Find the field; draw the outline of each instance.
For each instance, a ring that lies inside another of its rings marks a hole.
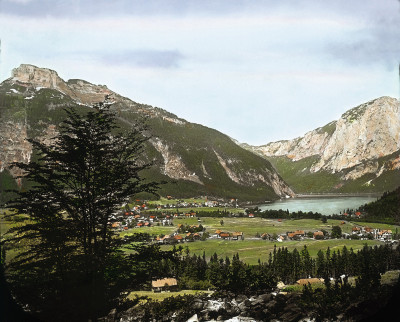
[[[311,256],[315,256],[320,249],[325,250],[329,247],[332,251],[340,249],[344,246],[355,251],[362,248],[366,244],[371,246],[383,244],[376,240],[354,240],[340,239],[320,240],[306,239],[299,241],[286,241],[282,242],[272,241],[267,241],[257,238],[255,238],[256,234],[269,233],[270,235],[277,234],[284,234],[288,231],[302,230],[307,231],[325,230],[330,231],[333,226],[340,226],[343,232],[350,233],[354,223],[346,222],[343,225],[341,220],[328,220],[326,224],[319,220],[306,219],[300,220],[282,220],[281,222],[277,220],[257,218],[244,218],[232,217],[221,218],[203,217],[200,222],[195,218],[174,219],[174,226],[163,227],[159,226],[132,229],[121,234],[131,234],[137,232],[147,232],[151,234],[169,234],[176,230],[178,223],[194,225],[195,224],[201,223],[212,236],[217,229],[230,232],[240,231],[244,233],[244,240],[223,240],[215,238],[211,238],[203,242],[199,241],[181,244],[184,247],[188,247],[192,253],[202,255],[204,251],[207,259],[215,253],[223,258],[227,256],[231,257],[237,253],[241,259],[250,264],[257,264],[258,260],[264,261],[268,260],[269,253],[273,251],[275,245],[278,247],[286,247],[290,250],[296,249],[301,250],[306,244]],[[374,228],[389,229],[395,230],[397,226],[383,224],[361,223],[357,223]],[[167,250],[173,246],[163,244],[162,249]],[[223,219],[223,225],[220,224]]]
[[[257,264],[259,259],[263,262],[267,262],[269,257],[269,253],[273,251],[275,245],[278,247],[287,247],[289,251],[296,248],[300,251],[306,244],[311,256],[315,257],[320,249],[326,250],[329,246],[332,251],[341,249],[345,245],[348,249],[353,248],[355,251],[362,248],[366,244],[370,246],[373,245],[378,245],[382,243],[378,241],[344,240],[345,239],[336,239],[319,241],[308,239],[301,241],[285,241],[280,243],[275,241],[252,240],[234,241],[236,240],[227,241],[216,239],[209,239],[209,240],[202,242],[185,243],[184,246],[189,248],[192,254],[202,255],[204,251],[207,259],[215,253],[220,257],[225,258],[226,256],[231,257],[235,254],[238,253],[241,260],[249,264]],[[162,249],[166,250],[171,248],[173,246],[163,245]]]
[[[165,299],[166,298],[173,296],[173,297],[187,295],[196,295],[202,293],[212,293],[211,291],[207,291],[187,290],[180,290],[182,291],[172,292],[157,292],[157,293],[150,291],[137,291],[131,292],[128,296],[129,299],[133,299],[137,296],[139,297],[143,296],[147,296],[149,298],[154,300],[161,301]]]

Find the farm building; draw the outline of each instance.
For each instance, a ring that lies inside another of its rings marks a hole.
[[[152,288],[154,292],[169,291],[178,289],[177,288],[177,280],[174,278],[162,278],[164,279],[160,279],[154,280],[152,282]]]

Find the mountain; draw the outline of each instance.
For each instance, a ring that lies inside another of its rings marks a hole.
[[[395,191],[386,192],[377,200],[361,206],[359,209],[362,213],[366,221],[373,222],[382,222],[399,225],[400,221],[400,185]]]
[[[304,136],[289,140],[273,142],[260,146],[242,145],[246,148],[264,157],[271,162],[285,181],[293,188],[296,193],[345,192],[381,192],[395,189],[400,183],[400,113],[398,100],[390,97],[381,97],[353,108],[344,113],[339,120],[330,122],[324,126],[308,132]]]
[[[115,102],[112,107],[117,113],[119,124],[123,129],[131,127],[135,122],[139,122],[146,117],[152,139],[147,144],[145,157],[149,160],[155,159],[159,161],[157,166],[148,171],[144,176],[156,180],[165,180],[169,183],[162,186],[159,194],[180,197],[189,197],[203,195],[226,198],[237,198],[242,201],[259,201],[272,200],[294,194],[291,189],[282,179],[267,160],[238,146],[227,136],[213,129],[186,121],[160,108],[135,102],[114,92],[103,85],[95,85],[83,80],[75,79],[65,81],[53,70],[24,64],[12,70],[12,77],[0,84],[0,179],[1,189],[17,187],[26,188],[24,182],[16,182],[13,178],[18,174],[18,170],[8,168],[12,161],[28,162],[32,155],[32,146],[24,139],[34,138],[50,143],[53,136],[57,134],[57,126],[66,117],[62,107],[73,106],[83,111],[90,109],[92,104],[104,100],[105,95],[111,94]]]

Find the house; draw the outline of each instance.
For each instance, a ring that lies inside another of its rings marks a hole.
[[[262,239],[265,240],[269,240],[273,237],[271,235],[267,233],[263,233],[261,236]]]
[[[352,232],[353,234],[357,234],[361,233],[361,228],[356,226],[353,226],[352,228]]]
[[[391,240],[392,238],[392,231],[390,230],[382,230],[377,233],[377,237],[382,240]]]
[[[219,230],[216,230],[215,232],[215,236],[213,237],[221,238],[220,235],[220,233],[223,231]]]
[[[184,240],[182,236],[180,235],[176,235],[174,236],[173,237],[173,241],[175,241],[179,243],[184,242]]]
[[[222,232],[219,234],[219,237],[223,239],[227,239],[228,237],[229,241],[231,239],[231,235],[230,233]]]
[[[304,230],[297,230],[294,232],[297,236],[298,235],[302,237],[306,236],[305,235],[305,234]]]
[[[254,218],[255,216],[255,215],[251,213],[247,216],[250,218]]]
[[[366,226],[365,228],[364,226],[364,231],[368,233],[373,233],[373,228]]]
[[[290,239],[296,239],[296,238],[298,239],[304,237],[305,233],[303,230],[297,230],[294,232],[287,232],[287,237]]]
[[[178,286],[177,280],[174,278],[164,278],[162,279],[153,280],[152,283],[152,288],[153,292],[172,291],[177,289],[177,284]]]
[[[277,237],[277,241],[279,242],[283,242],[284,238],[284,236],[280,235]]]
[[[162,237],[158,236],[157,236],[156,240],[158,243],[162,243],[163,244],[167,243],[171,240],[171,236],[170,235],[166,235]]]
[[[316,239],[324,238],[324,233],[321,231],[317,231],[313,233],[313,238]]]
[[[239,237],[242,241],[244,239],[244,235],[243,232],[236,232],[232,233],[232,239],[237,240],[239,240]]]
[[[121,224],[120,222],[116,222],[112,223],[112,228],[120,228]]]
[[[305,279],[300,279],[295,282],[299,285],[307,285],[309,284],[320,283],[324,281],[318,278],[309,278]]]

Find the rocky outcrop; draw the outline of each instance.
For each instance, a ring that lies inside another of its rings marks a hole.
[[[105,86],[103,85],[94,85],[85,81],[79,80],[71,80],[66,82],[58,76],[57,72],[46,68],[41,68],[27,64],[21,64],[19,67],[12,70],[12,77],[10,81],[18,83],[20,85],[28,87],[33,87],[37,89],[46,88],[54,89],[70,97],[78,103],[88,105],[102,101],[106,95],[114,93]]]
[[[311,156],[318,156],[318,160],[309,166],[308,170],[312,173],[320,171],[326,171],[332,173],[343,173],[342,180],[354,180],[368,173],[379,174],[380,168],[376,160],[400,150],[400,112],[398,100],[388,97],[381,97],[356,107],[344,113],[338,121],[334,121],[318,129],[308,132],[302,137],[291,140],[274,142],[251,148],[254,152],[267,157],[285,157],[295,162]],[[389,162],[395,162],[395,158]],[[352,171],[343,171],[348,169]]]
[[[243,295],[228,295],[224,297],[213,297],[209,298],[202,296],[197,297],[189,301],[188,306],[182,310],[168,312],[158,321],[237,321],[246,322],[269,321],[273,320],[280,321],[296,321],[307,318],[307,313],[304,313],[298,304],[300,301],[300,296],[295,294],[286,296],[267,293],[265,294],[251,296]],[[134,307],[124,312],[118,313],[113,311],[106,317],[100,319],[101,322],[124,322],[143,321],[145,316],[149,317],[149,313],[146,314],[141,307]]]
[[[100,318],[98,322],[113,322],[156,321],[184,321],[188,322],[209,321],[248,322],[277,321],[293,322],[300,321],[375,321],[378,317],[384,320],[390,317],[390,313],[397,312],[395,308],[397,297],[390,299],[390,293],[382,297],[363,300],[355,299],[350,303],[344,303],[333,308],[328,308],[317,303],[311,306],[305,303],[304,298],[301,293],[267,293],[254,295],[232,294],[225,294],[221,296],[208,296],[185,297],[177,301],[185,301],[186,306],[179,305],[180,309],[174,309],[169,306],[164,308],[162,316],[158,311],[161,305],[139,305],[119,313],[113,310],[106,317]]]
[[[220,164],[223,168],[230,179],[234,182],[242,185],[249,186],[253,186],[256,182],[260,182],[267,185],[271,186],[276,194],[282,198],[289,197],[294,197],[295,194],[291,188],[280,178],[278,174],[267,169],[250,169],[244,172],[236,171],[234,165],[240,163],[240,160],[229,158],[225,160],[215,151],[213,152],[217,157]]]
[[[187,169],[180,156],[173,153],[170,149],[168,145],[158,138],[154,138],[150,140],[152,144],[162,156],[164,161],[163,170],[162,168],[163,173],[171,178],[176,179],[181,179],[195,182],[203,185],[203,183],[200,179],[195,173],[191,172]]]
[[[10,165],[14,162],[22,162],[26,163],[29,162],[32,154],[32,147],[30,143],[26,140],[28,138],[27,131],[27,124],[24,122],[13,122],[9,121],[4,123],[0,127],[0,173],[5,169],[9,169],[10,172],[13,177],[17,177],[23,174],[19,168],[14,167],[10,169]],[[18,184],[20,185],[20,181],[18,178]]]

